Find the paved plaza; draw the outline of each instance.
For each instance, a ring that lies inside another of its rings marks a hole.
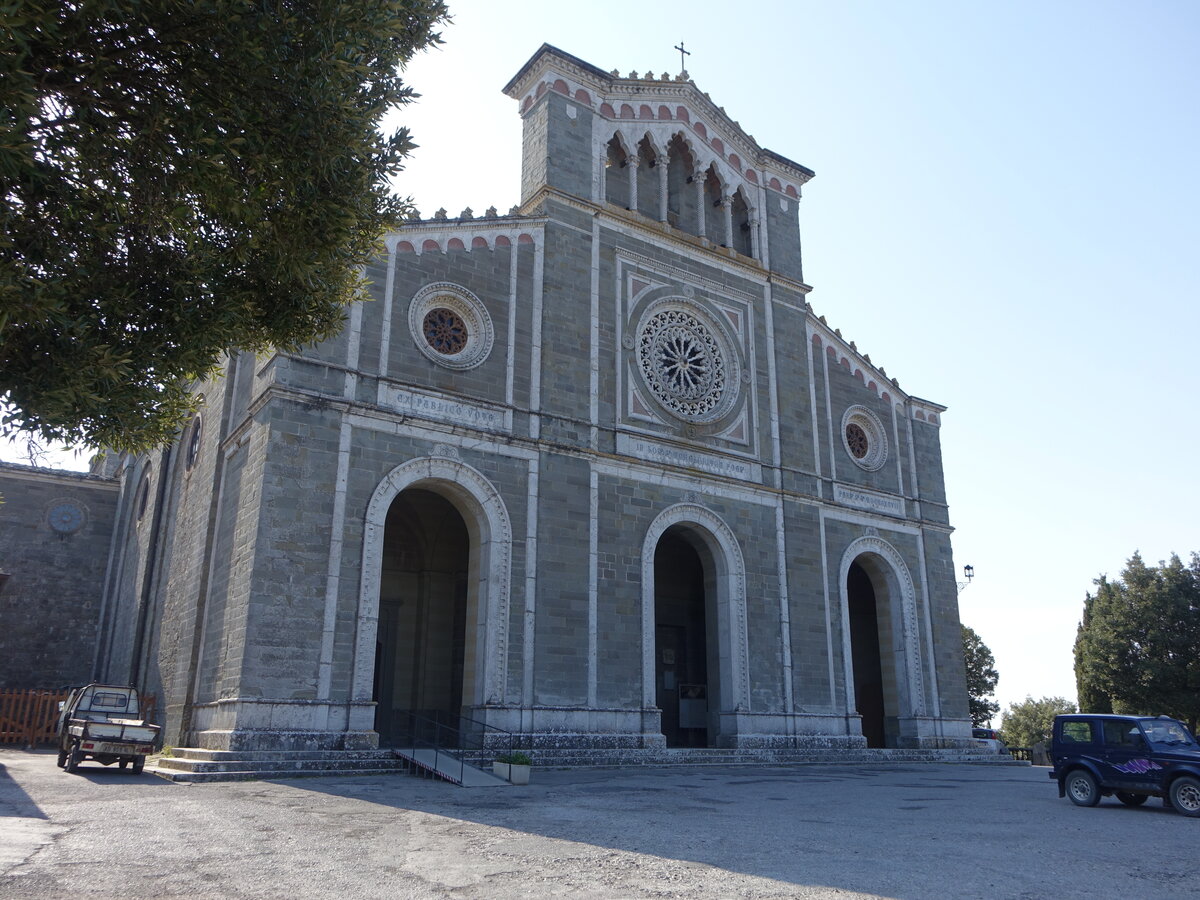
[[[0,749],[0,897],[441,898],[639,897],[860,898],[1175,898],[1200,895],[1200,824],[1153,802],[1134,810],[1107,799],[1096,809],[1080,809],[1061,799],[1042,768],[913,763],[884,769],[833,765],[757,768],[536,771],[529,787],[467,789],[408,776],[330,778],[185,785],[88,765],[76,777],[57,770],[53,754]]]

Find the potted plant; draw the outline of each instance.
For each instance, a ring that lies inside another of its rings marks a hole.
[[[532,760],[531,756],[523,751],[512,751],[498,755],[493,764],[493,769],[495,774],[515,785],[525,785],[529,783]]]

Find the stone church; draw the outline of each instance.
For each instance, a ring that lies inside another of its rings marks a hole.
[[[223,750],[362,749],[390,745],[408,714],[476,720],[517,734],[525,746],[548,748],[931,748],[964,746],[971,735],[939,436],[944,407],[911,395],[806,304],[798,210],[810,169],[761,146],[687,77],[609,73],[545,44],[504,88],[524,121],[521,203],[508,212],[415,220],[385,237],[386,252],[367,269],[372,301],[353,306],[340,336],[300,353],[232,357],[220,377],[198,386],[204,403],[175,446],[145,456],[110,456],[90,475],[54,480],[4,467],[5,514],[24,522],[0,562],[12,577],[4,602],[13,617],[28,549],[41,540],[94,562],[95,578],[74,590],[96,653],[69,659],[75,680],[133,681],[157,693],[169,745]]]

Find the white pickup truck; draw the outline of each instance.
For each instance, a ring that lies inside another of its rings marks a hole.
[[[76,772],[80,763],[88,758],[106,766],[116,763],[124,770],[131,762],[134,775],[142,772],[146,756],[157,749],[160,736],[160,726],[147,723],[141,717],[139,694],[133,687],[91,684],[74,690],[61,707],[58,722],[59,747],[58,766],[71,773]]]

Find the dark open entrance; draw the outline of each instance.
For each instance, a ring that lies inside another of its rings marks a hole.
[[[875,591],[869,575],[858,563],[853,563],[848,571],[847,586],[856,709],[861,714],[861,725],[868,747],[881,748],[885,746],[885,708],[883,668],[881,662],[878,615]]]
[[[464,672],[472,664],[466,643],[470,538],[465,522],[455,507],[442,496],[427,490],[409,488],[398,495],[390,507],[386,521],[382,564],[374,696],[377,703],[376,726],[382,746],[389,746],[406,729],[410,712],[456,725],[464,703]]]
[[[709,690],[709,672],[716,672],[716,665],[709,666],[709,651],[716,644],[709,639],[709,630],[716,620],[709,613],[711,591],[700,554],[684,530],[674,527],[664,533],[655,551],[655,665],[657,705],[661,711],[662,732],[668,747],[708,747],[711,739],[709,709],[717,709],[718,698]]]

